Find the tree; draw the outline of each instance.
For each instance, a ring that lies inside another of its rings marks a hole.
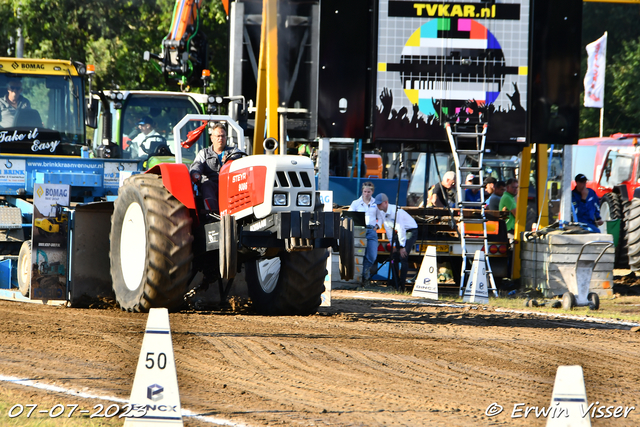
[[[143,60],[143,53],[147,51],[159,53],[162,40],[169,31],[175,0],[4,0],[0,5],[0,17],[2,21],[0,50],[4,52],[10,47],[9,38],[20,25],[25,36],[25,57],[40,57],[56,59],[71,59],[96,65],[95,89],[129,89],[166,90],[173,87],[165,82],[162,76],[151,64]],[[224,11],[220,0],[205,2],[202,15],[202,30],[207,33],[211,53],[215,54],[210,64],[214,81],[214,89],[220,93],[226,93],[228,31]],[[19,6],[21,11],[20,19],[15,15]]]
[[[583,8],[583,25],[582,32],[583,46],[589,44],[608,32],[607,55],[607,66],[605,78],[605,87],[604,108],[605,112],[603,134],[607,135],[617,132],[640,132],[640,99],[636,94],[640,80],[640,49],[638,44],[640,39],[640,29],[637,24],[640,7],[632,4],[584,3]],[[599,109],[589,108],[582,106],[580,114],[580,138],[593,137],[599,135]],[[582,77],[586,72],[586,50],[582,51]]]

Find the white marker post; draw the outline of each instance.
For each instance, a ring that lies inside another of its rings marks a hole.
[[[471,271],[467,283],[463,297],[463,302],[467,302],[484,304],[488,304],[489,300],[488,292],[486,268],[486,264],[483,252],[478,250],[475,253]]]
[[[331,249],[328,249],[329,255],[326,266],[327,270],[327,274],[324,281],[325,291],[321,295],[321,306],[326,307],[331,307],[331,284],[332,280],[331,276],[332,270],[332,254]],[[333,212],[333,191],[319,191],[322,201],[324,205],[323,212]]]
[[[155,308],[150,310],[129,403],[132,405],[131,416],[126,418],[124,426],[131,426],[140,427],[164,425],[173,426],[183,426],[176,369],[170,330],[168,310],[164,308]]]
[[[589,408],[586,392],[582,367],[578,365],[572,366],[559,366],[557,370],[550,407],[552,407],[547,417],[547,427],[591,427]]]
[[[412,295],[429,299],[438,300],[438,288],[437,269],[436,246],[428,246],[424,256],[417,276],[413,288]]]

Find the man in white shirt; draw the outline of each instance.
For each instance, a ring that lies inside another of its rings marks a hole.
[[[397,290],[404,291],[404,287],[407,275],[409,265],[408,260],[409,255],[418,237],[418,226],[416,222],[407,212],[388,203],[388,197],[383,193],[379,193],[375,199],[377,207],[384,215],[384,225],[387,236],[392,245],[392,253],[397,264],[393,267],[394,274],[398,277],[397,270],[396,272],[398,257],[401,268],[398,280],[394,283]],[[394,233],[397,237],[394,240]]]
[[[376,203],[372,196],[375,188],[373,182],[367,181],[362,184],[362,196],[351,203],[348,211],[365,212],[365,218],[367,244],[363,263],[363,286],[368,285],[371,267],[376,263],[378,243],[378,239],[376,230],[382,227],[383,216],[377,208]]]
[[[131,142],[131,158],[148,157],[153,154],[158,146],[166,144],[166,142],[160,133],[155,130],[155,122],[149,116],[145,116],[137,123],[140,132]]]

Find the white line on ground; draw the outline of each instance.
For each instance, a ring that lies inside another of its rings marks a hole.
[[[70,389],[48,384],[25,379],[0,375],[0,381],[16,384],[69,395],[76,397],[90,399],[96,399],[121,403],[128,403],[128,400],[111,396],[103,396],[86,392]],[[182,408],[182,416],[196,419],[205,422],[220,425],[235,427],[249,427],[248,425],[227,420],[195,414],[195,413],[184,408]]]

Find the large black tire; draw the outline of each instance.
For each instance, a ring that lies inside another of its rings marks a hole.
[[[606,234],[607,232],[607,221],[619,219],[620,223],[618,238],[618,244],[615,253],[615,261],[616,267],[622,268],[626,268],[627,261],[625,239],[626,234],[624,229],[625,223],[622,199],[619,193],[607,193],[600,199],[600,213],[601,217],[604,222],[603,225],[599,226],[600,232]]]
[[[353,279],[355,268],[355,246],[354,235],[353,220],[350,218],[343,218],[341,222],[339,241],[339,271],[342,280],[348,281]]]
[[[623,219],[622,200],[620,194],[614,193],[607,193],[601,198],[600,203],[600,211],[601,217],[603,221],[619,219]],[[606,228],[600,230],[603,232],[606,232]],[[605,227],[607,225],[602,225]]]
[[[152,308],[179,309],[184,302],[183,297],[187,291],[192,268],[192,220],[188,209],[166,190],[159,175],[143,174],[129,177],[120,189],[114,207],[110,237],[111,278],[116,299],[123,310],[135,312],[146,312]]]
[[[24,297],[28,296],[30,288],[32,266],[31,247],[31,240],[23,241],[19,254],[17,268],[17,275],[19,290]]]
[[[618,244],[616,248],[615,263],[615,268],[625,269],[629,268],[628,248],[627,227],[627,218],[629,217],[630,201],[623,201],[622,206],[623,214],[620,226],[620,232]]]
[[[634,271],[640,270],[640,199],[633,199],[630,203],[626,215],[626,222],[625,226],[626,236],[626,243],[628,254],[629,267]]]
[[[296,252],[280,252],[279,257],[268,259],[262,258],[245,262],[246,278],[249,294],[254,308],[258,313],[268,315],[309,315],[316,312],[321,302],[321,294],[325,291],[324,280],[327,273],[326,264],[328,253],[327,249],[315,249],[310,251]]]

